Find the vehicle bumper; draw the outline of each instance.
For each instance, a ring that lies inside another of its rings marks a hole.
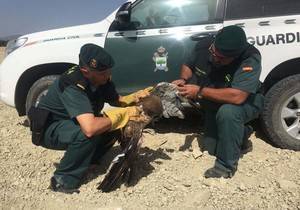
[[[5,70],[8,70],[6,69],[5,68],[5,61],[3,61],[0,65],[0,101],[1,101],[10,106],[14,106],[13,96],[10,97],[8,94],[8,92],[7,90],[11,87],[7,84],[10,83],[8,76],[10,74],[6,72],[9,72]]]

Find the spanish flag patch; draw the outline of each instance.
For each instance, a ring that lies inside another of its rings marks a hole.
[[[242,71],[245,72],[249,72],[253,71],[253,67],[249,66],[244,66],[246,67],[243,67]]]

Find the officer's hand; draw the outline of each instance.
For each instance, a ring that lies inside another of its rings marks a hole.
[[[126,96],[122,96],[119,98],[119,102],[122,107],[124,107],[136,104],[137,103],[141,100],[140,99],[144,98],[150,95],[150,94],[153,89],[153,87],[148,87],[146,88],[133,93]]]
[[[132,107],[120,108],[115,108],[110,110],[104,111],[104,115],[110,119],[111,121],[111,131],[116,130],[122,128],[127,124],[130,119],[134,119],[138,118],[141,114],[142,112],[141,108],[140,108],[136,106],[130,106]]]
[[[196,85],[191,85],[190,83],[189,85],[185,85],[181,87],[178,87],[178,90],[180,95],[189,99],[196,99],[197,97],[197,93],[199,92],[200,88],[200,87]]]
[[[187,82],[183,79],[179,79],[172,82],[172,84],[174,84],[178,86],[184,86],[186,83]]]

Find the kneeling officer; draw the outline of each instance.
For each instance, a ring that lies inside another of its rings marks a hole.
[[[96,163],[99,159],[113,144],[112,135],[108,132],[119,129],[125,126],[131,116],[135,116],[140,114],[139,109],[135,106],[128,106],[136,103],[139,98],[148,94],[149,89],[140,91],[127,96],[120,96],[116,91],[114,84],[111,80],[111,69],[114,64],[113,58],[102,48],[93,44],[86,44],[81,48],[79,58],[79,66],[75,66],[67,71],[58,79],[53,84],[49,89],[47,95],[43,97],[37,107],[32,107],[29,113],[33,138],[33,143],[37,144],[49,149],[62,150],[66,151],[51,179],[51,190],[68,193],[77,192],[81,181],[90,164]],[[114,105],[126,107],[127,108],[116,108],[105,112],[104,116],[99,115],[105,102]]]
[[[259,51],[253,46],[248,43],[244,30],[237,26],[234,25],[225,27],[219,31],[214,40],[209,40],[206,45],[201,42],[198,43],[192,55],[183,66],[181,70],[181,79],[172,82],[178,85],[179,93],[186,97],[200,102],[205,111],[205,132],[203,142],[210,154],[216,156],[215,166],[207,170],[204,175],[207,178],[231,178],[237,170],[238,162],[241,153],[245,153],[252,150],[252,144],[248,139],[253,129],[247,123],[257,117],[263,108],[264,97],[260,92],[261,56]]]

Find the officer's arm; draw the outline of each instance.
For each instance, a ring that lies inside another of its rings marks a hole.
[[[230,88],[224,88],[218,89],[206,87],[205,87],[201,90],[201,94],[203,98],[213,101],[221,103],[227,103],[239,105],[245,102],[245,101],[249,95],[249,93],[238,89]]]
[[[172,83],[180,86],[181,85],[187,84],[186,83],[186,81],[192,77],[192,70],[187,65],[183,64],[181,68],[180,77],[181,78],[172,82]]]
[[[192,70],[188,66],[183,64],[181,68],[180,78],[185,79],[183,80],[187,80],[191,78],[192,76]]]
[[[112,124],[110,119],[109,118],[101,117],[95,117],[94,114],[90,113],[86,113],[84,114],[78,115],[76,118],[77,120],[80,125],[82,131],[88,138],[92,138],[91,137],[105,132],[106,131],[110,130]]]

